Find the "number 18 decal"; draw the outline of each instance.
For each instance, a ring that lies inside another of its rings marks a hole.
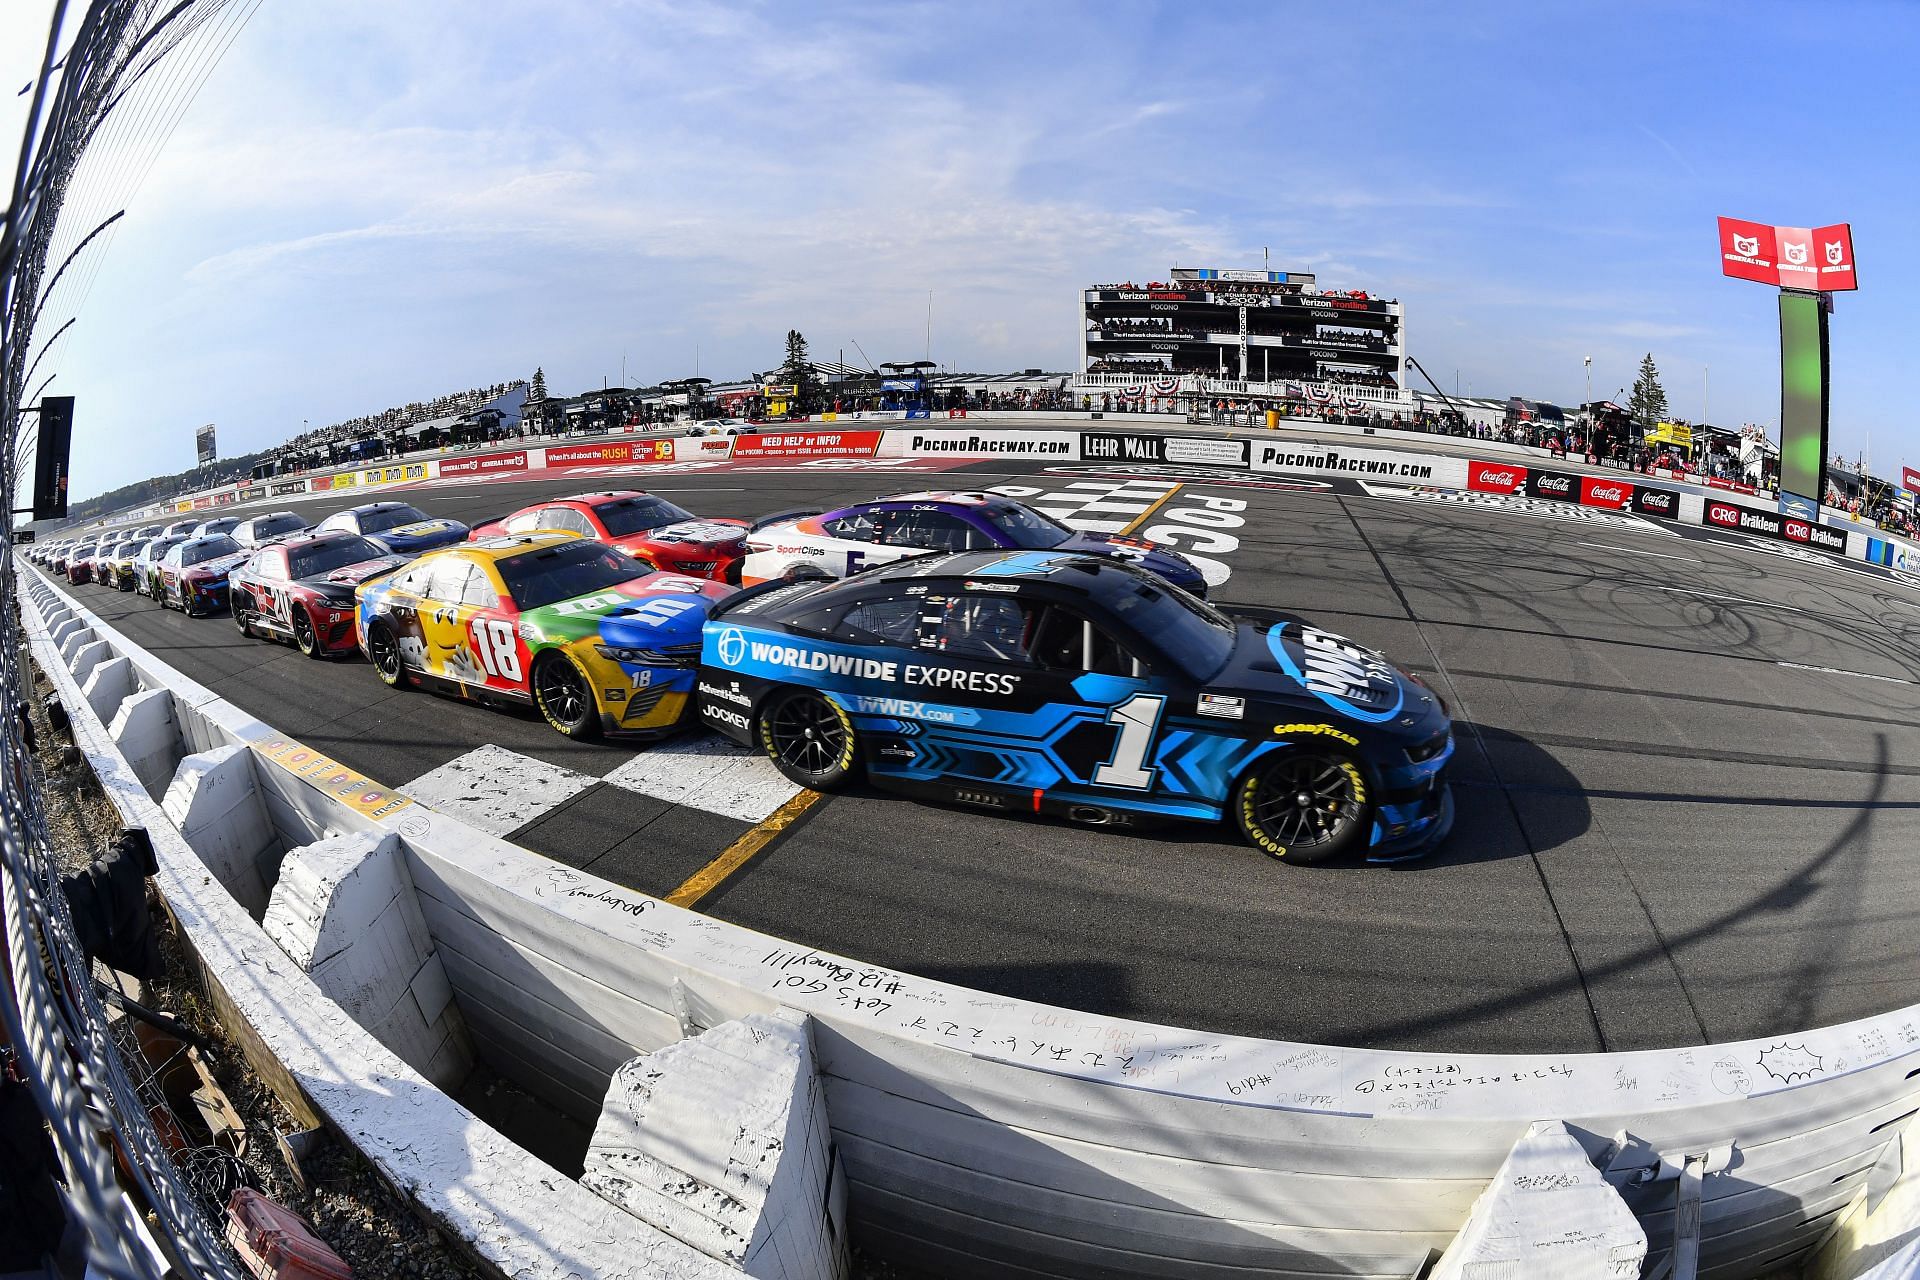
[[[473,646],[483,666],[489,675],[511,681],[521,680],[522,670],[518,655],[514,625],[503,620],[480,618],[472,623]]]
[[[1095,768],[1092,781],[1099,785],[1144,790],[1151,786],[1155,770],[1144,765],[1167,699],[1161,695],[1138,694],[1108,711],[1107,723],[1119,729],[1111,759]]]

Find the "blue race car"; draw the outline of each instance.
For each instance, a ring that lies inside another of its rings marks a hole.
[[[1027,505],[993,492],[942,492],[902,494],[827,511],[795,511],[765,518],[748,530],[741,580],[743,586],[809,574],[844,577],[908,557],[932,553],[990,549],[1067,551],[1131,562],[1203,599],[1208,587],[1199,568],[1166,546],[1117,534],[1077,532]]]
[[[876,785],[984,809],[1059,815],[1087,824],[1129,826],[1157,817],[1234,823],[1249,842],[1276,858],[1312,863],[1363,850],[1376,861],[1418,856],[1444,840],[1454,819],[1451,793],[1442,775],[1455,750],[1448,711],[1437,693],[1375,652],[1288,615],[1230,617],[1130,564],[1080,553],[988,551],[898,561],[852,578],[768,583],[717,603],[703,628],[696,708],[702,722],[739,744],[759,747],[788,778],[810,788],[831,790],[863,771]]]
[[[469,531],[467,525],[455,520],[430,517],[409,504],[395,501],[386,501],[361,505],[331,514],[317,526],[315,532],[338,530],[361,535],[396,555],[416,556],[426,551],[466,540]]]

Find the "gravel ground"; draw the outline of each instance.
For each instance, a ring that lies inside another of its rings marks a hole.
[[[480,1275],[436,1232],[423,1225],[359,1156],[328,1138],[303,1164],[308,1186],[304,1191],[290,1174],[275,1139],[300,1127],[226,1038],[201,988],[184,966],[182,950],[164,911],[153,910],[166,968],[163,978],[147,983],[142,1004],[170,1013],[212,1041],[213,1050],[203,1056],[247,1128],[247,1163],[267,1197],[303,1216],[362,1280],[388,1276],[410,1280],[463,1280]],[[68,871],[86,865],[119,831],[119,819],[66,734],[52,730],[37,702],[51,688],[36,670],[35,723],[49,828],[60,864]]]

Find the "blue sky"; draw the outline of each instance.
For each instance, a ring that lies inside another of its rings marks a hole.
[[[1920,458],[1920,433],[1903,417],[1909,298],[1920,296],[1909,240],[1920,184],[1911,156],[1920,8],[1901,5],[1694,5],[890,4],[466,3],[266,0],[212,77],[128,209],[74,329],[42,368],[80,402],[72,476],[80,496],[191,462],[193,427],[216,422],[224,453],[259,447],[314,425],[543,367],[554,390],[659,379],[694,372],[727,378],[774,365],[788,327],[804,330],[818,356],[920,357],[928,289],[934,290],[933,359],[968,371],[1072,365],[1077,287],[1102,280],[1155,276],[1171,265],[1293,267],[1405,301],[1409,349],[1446,388],[1579,401],[1589,354],[1596,396],[1611,396],[1652,351],[1677,413],[1731,424],[1777,417],[1777,324],[1772,290],[1719,276],[1715,215],[1802,225],[1852,221],[1864,288],[1841,298],[1833,324],[1833,441],[1851,457],[1869,444],[1877,471]],[[40,20],[10,5],[0,27],[8,76]]]

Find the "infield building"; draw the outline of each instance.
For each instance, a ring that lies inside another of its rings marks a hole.
[[[1336,384],[1396,393],[1406,387],[1402,306],[1397,300],[1378,298],[1361,291],[1323,292],[1311,273],[1174,267],[1165,281],[1100,285],[1083,290],[1082,374],[1128,376],[1142,380],[1193,377],[1256,384]]]

